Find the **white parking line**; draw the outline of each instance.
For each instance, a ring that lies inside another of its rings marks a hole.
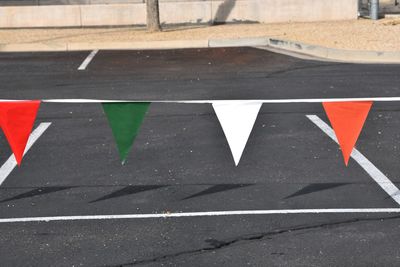
[[[29,138],[25,149],[24,154],[24,156],[38,139],[46,130],[51,124],[50,122],[43,122],[45,123],[40,123],[40,125],[31,133]],[[5,180],[12,171],[17,165],[17,163],[13,154],[12,154],[5,163],[1,166],[0,171],[0,186]]]
[[[354,148],[351,154],[351,157],[371,176],[375,181],[394,201],[400,205],[400,192],[398,188],[371,162],[362,154],[355,148]],[[306,115],[306,117],[312,121],[316,125],[332,139],[338,144],[338,141],[334,132],[332,128],[317,116],[315,115]]]
[[[89,64],[98,52],[100,50],[93,50],[86,58],[79,67],[78,70],[85,70]]]
[[[400,208],[350,208],[346,209],[299,209],[277,210],[256,210],[222,211],[198,212],[167,213],[151,214],[128,214],[106,215],[93,215],[71,216],[34,217],[8,218],[4,218],[0,219],[0,223],[38,222],[63,221],[92,220],[106,220],[129,219],[143,219],[166,218],[193,217],[222,216],[232,216],[255,215],[276,215],[283,214],[281,215],[290,214],[326,214],[361,213],[400,213]]]

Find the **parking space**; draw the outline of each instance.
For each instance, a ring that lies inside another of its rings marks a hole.
[[[100,104],[42,103],[34,129],[45,121],[51,123],[26,154],[22,166],[13,170],[0,186],[0,218],[16,218],[50,216],[73,216],[268,210],[398,208],[396,201],[353,159],[345,167],[339,146],[306,116],[315,115],[324,122],[328,122],[320,104],[263,104],[239,165],[235,167],[225,136],[210,104],[152,103],[125,165],[121,165],[111,131]],[[1,258],[11,265],[22,265],[29,259],[36,265],[60,265],[115,266],[140,264],[149,266],[168,265],[218,266],[245,265],[337,265],[339,258],[352,256],[361,262],[373,262],[383,266],[399,254],[394,248],[398,218],[395,214],[349,213],[313,214],[211,216],[203,217],[68,221],[54,222],[0,223],[0,232]],[[83,70],[77,70],[91,52],[68,53],[0,54],[1,98],[31,99],[70,98],[171,100],[186,99],[257,99],[327,97],[398,96],[398,77],[393,74],[400,68],[394,65],[374,66],[306,61],[252,48],[154,51],[98,51]],[[397,103],[378,103],[373,106],[357,145],[358,150],[396,186],[399,182],[399,138],[400,113]],[[0,165],[12,155],[5,139],[1,133]],[[387,249],[378,248],[380,243]],[[12,62],[10,69],[6,61]]]
[[[302,60],[254,48],[217,48],[213,49],[196,49],[149,51],[99,51],[84,71],[77,71],[79,67],[91,52],[57,53],[45,53],[46,58],[56,57],[47,63],[48,68],[36,73],[31,72],[31,66],[41,66],[41,55],[31,56],[20,62],[19,68],[10,73],[7,63],[0,65],[0,69],[3,95],[9,98],[38,98],[42,99],[61,98],[149,99],[153,100],[168,99],[176,100],[197,99],[268,99],[293,98],[348,97],[396,96],[400,80],[397,65],[364,65],[311,61]],[[13,54],[0,54],[0,62],[6,62],[4,58],[11,60],[20,56]],[[23,74],[23,79],[15,79],[13,73],[19,77]],[[68,61],[66,66],[62,58]],[[64,69],[59,72],[52,72],[59,69]]]

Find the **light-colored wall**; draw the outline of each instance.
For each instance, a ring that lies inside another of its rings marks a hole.
[[[312,21],[357,19],[357,0],[336,0],[332,1],[324,0],[211,0],[188,1],[182,0],[177,2],[165,1],[160,3],[160,12],[161,22],[169,24],[190,23],[231,22],[251,21],[260,22]],[[47,6],[24,6],[0,7],[0,28],[37,27],[60,27],[65,26],[69,27],[123,25],[143,25],[146,21],[145,15],[146,9],[144,3],[129,3],[131,4],[69,5]]]
[[[81,14],[81,24],[77,26],[92,26],[115,25],[130,25],[143,24],[146,19],[145,15],[146,9],[144,5],[130,4],[116,4],[114,5],[83,5],[79,6]]]
[[[0,27],[7,28],[32,27],[45,27],[49,26],[56,27],[71,27],[79,25],[81,20],[80,17],[80,6],[33,6],[35,7],[27,6],[21,7],[0,7]]]
[[[256,2],[260,8],[260,22],[273,22],[296,21],[312,21],[335,20],[343,20],[356,19],[358,14],[358,4],[357,0],[327,0],[323,1],[319,0],[259,0],[254,2]]]

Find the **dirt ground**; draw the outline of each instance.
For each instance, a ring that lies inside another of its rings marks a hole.
[[[334,48],[357,50],[400,51],[400,18],[387,18],[376,21],[365,19],[346,21],[317,22],[262,24],[230,24],[214,26],[167,26],[161,33],[147,33],[144,27],[87,28],[51,29],[6,29],[0,30],[0,43],[4,44],[11,43],[22,43],[53,42],[57,43],[74,42],[107,42],[112,41],[119,42],[142,41],[171,40],[197,40],[215,38],[273,37]]]

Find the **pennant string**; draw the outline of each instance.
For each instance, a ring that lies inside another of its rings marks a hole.
[[[212,104],[229,145],[236,165],[238,165],[255,122],[259,111],[263,103],[321,103],[334,130],[341,148],[346,167],[352,151],[360,134],[373,102],[379,102],[400,101],[400,97],[369,97],[367,98],[326,98],[304,99],[276,99],[254,100],[129,100],[70,99],[46,99],[41,102],[56,103],[101,103],[107,117],[115,139],[120,157],[123,165],[139,130],[150,103]],[[18,165],[20,165],[28,139],[40,105],[41,100],[18,100],[0,99],[0,125],[10,145]]]
[[[40,101],[14,101],[12,102],[0,102],[0,127],[1,127],[13,153],[18,165],[20,166],[28,139],[32,130],[34,122],[35,121],[40,104]]]
[[[371,101],[365,101],[361,102],[326,102],[322,103],[329,120],[335,133],[342,151],[343,156],[346,166],[347,166],[351,154],[355,145],[360,134],[373,102]]]
[[[122,163],[124,166],[126,158],[135,139],[139,131],[139,129],[146,113],[150,103],[102,103],[103,109],[107,117],[114,136]]]
[[[259,111],[262,105],[260,102],[256,103],[238,103],[234,101],[227,101],[223,102],[213,103],[213,107],[221,125],[227,140],[233,156],[236,166],[238,165],[243,152],[257,117]]]

